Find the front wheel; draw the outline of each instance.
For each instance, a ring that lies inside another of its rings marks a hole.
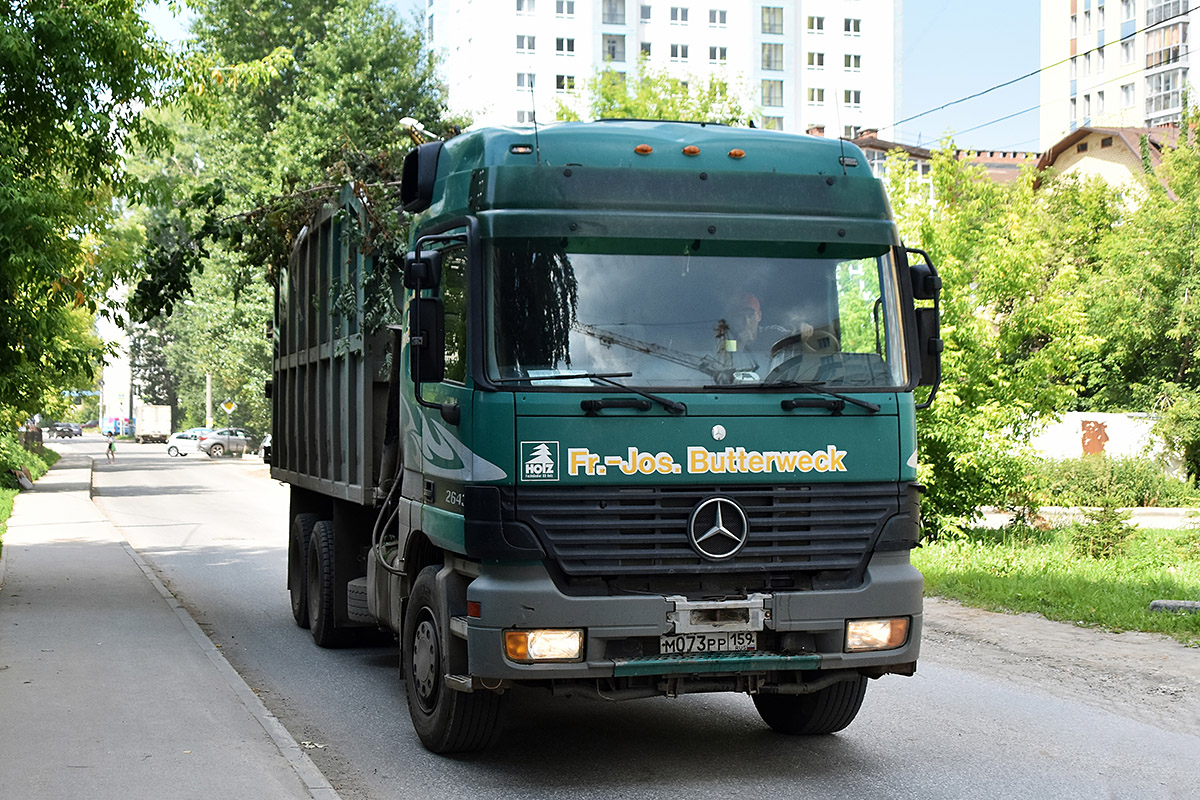
[[[171,445],[168,449],[167,454],[171,457],[176,457],[180,455],[180,452],[177,447]]]
[[[763,694],[752,695],[753,702],[762,720],[776,732],[792,735],[817,735],[834,733],[847,727],[855,718],[861,707],[865,694],[867,678],[860,675],[852,679],[838,682],[810,694],[797,695]]]
[[[421,571],[406,602],[401,652],[401,667],[406,689],[407,701],[414,728],[424,746],[434,753],[468,752],[484,749],[495,742],[501,730],[507,696],[488,691],[466,693],[451,690],[445,685],[444,677],[448,670],[443,635],[448,634],[437,581],[438,567],[430,566]]]

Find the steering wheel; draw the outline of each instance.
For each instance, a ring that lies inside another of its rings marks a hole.
[[[807,358],[814,355],[820,356],[840,352],[840,343],[831,328],[821,327],[788,335],[777,341],[771,348],[771,358],[775,357],[782,353],[794,353],[772,368],[764,378],[764,382],[771,382],[801,364]]]

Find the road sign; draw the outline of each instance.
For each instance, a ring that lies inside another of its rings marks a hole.
[[[219,406],[228,414],[226,415],[231,415],[236,408],[236,404],[231,400],[227,400]]]

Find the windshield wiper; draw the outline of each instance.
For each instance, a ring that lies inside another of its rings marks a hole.
[[[587,379],[600,385],[610,386],[620,390],[638,395],[659,404],[672,413],[686,413],[686,404],[666,398],[620,383],[613,379],[632,377],[633,372],[605,373],[582,373],[531,376],[527,377],[493,379],[493,383],[510,383],[561,380]],[[599,410],[603,405],[597,405],[597,401],[585,401],[580,404],[587,411]],[[643,410],[649,410],[648,404]]]
[[[684,403],[676,401],[650,393],[634,387],[623,384],[611,379],[613,377],[630,377],[629,373],[622,375],[613,376],[605,375],[591,375],[587,376],[596,384],[611,386],[638,395],[661,405],[669,412],[679,414],[686,413],[687,408]]]
[[[821,394],[834,399],[829,401],[816,401],[838,413],[844,408],[844,404],[848,402],[863,408],[872,413],[876,413],[881,410],[881,406],[877,404],[833,391],[824,387],[824,382],[811,382],[780,381],[762,385],[773,387],[790,388],[805,392]],[[793,398],[781,401],[781,407],[785,410],[791,410],[801,407],[812,407],[813,399]],[[841,402],[837,407],[833,405],[834,400]]]

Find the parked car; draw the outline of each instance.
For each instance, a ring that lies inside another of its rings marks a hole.
[[[268,465],[271,463],[272,433],[267,433],[260,444],[258,450],[259,457]]]
[[[210,428],[194,428],[172,434],[167,441],[167,454],[172,457],[179,456],[185,456],[198,450],[201,435],[211,432]]]
[[[77,423],[67,423],[73,431],[74,436],[83,436],[83,429],[81,425]]]
[[[228,455],[239,457],[252,450],[253,436],[244,428],[223,428],[202,435],[199,444],[199,450],[213,458]]]

